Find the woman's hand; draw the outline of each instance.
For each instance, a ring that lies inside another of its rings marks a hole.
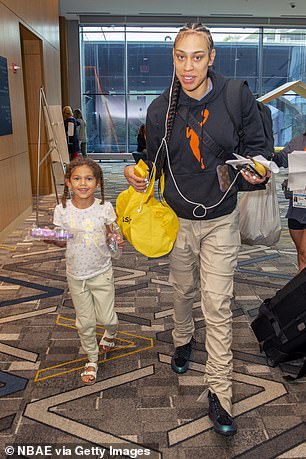
[[[244,179],[250,183],[254,185],[260,184],[266,181],[266,179],[270,177],[271,175],[270,171],[266,170],[266,175],[261,178],[256,174],[249,170],[245,169],[241,169],[241,173]]]
[[[129,165],[131,166],[126,166],[124,170],[124,175],[129,184],[138,192],[145,192],[147,188],[148,184],[148,180],[145,178],[138,177],[135,173],[135,166],[133,165]]]

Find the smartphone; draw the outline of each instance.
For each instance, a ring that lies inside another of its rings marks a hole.
[[[250,164],[241,165],[239,169],[250,172],[250,173],[258,178],[262,179],[264,177]]]
[[[220,190],[223,192],[227,191],[230,186],[232,182],[232,180],[229,173],[229,166],[226,164],[222,164],[224,165],[218,165],[216,169],[219,183]]]

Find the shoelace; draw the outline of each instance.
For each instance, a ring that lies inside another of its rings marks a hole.
[[[182,358],[182,357],[184,358],[188,357],[189,353],[190,353],[190,349],[186,347],[182,348],[181,350],[181,348],[177,348],[176,353],[177,357]]]
[[[229,425],[232,423],[231,419],[229,415],[224,409],[221,405],[219,400],[215,394],[211,394],[210,399],[212,402],[214,406],[215,411],[218,419],[220,419],[220,423],[224,425]]]

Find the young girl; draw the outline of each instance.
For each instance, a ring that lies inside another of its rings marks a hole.
[[[54,224],[73,233],[73,238],[67,241],[66,260],[67,279],[71,296],[76,313],[76,324],[83,349],[87,353],[88,361],[85,366],[85,370],[81,374],[81,378],[84,384],[94,384],[97,377],[97,365],[99,349],[96,337],[96,323],[102,324],[106,329],[100,343],[100,349],[105,352],[115,345],[115,338],[117,333],[118,319],[114,307],[114,280],[110,253],[107,247],[106,241],[116,217],[112,204],[104,201],[104,189],[103,174],[99,165],[89,158],[79,158],[73,160],[67,167],[65,177],[65,186],[61,204],[57,205],[54,212]],[[101,201],[93,196],[98,186],[101,190]],[[69,189],[72,195],[72,200],[67,200]],[[55,243],[62,246],[66,243]]]

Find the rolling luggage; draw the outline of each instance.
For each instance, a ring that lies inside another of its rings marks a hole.
[[[267,357],[267,361],[270,366],[276,366],[281,363],[299,359],[304,357],[305,359],[301,369],[296,377],[287,376],[285,379],[290,380],[298,379],[306,375],[306,268],[288,282],[285,286],[276,293],[274,297],[266,299],[260,306],[258,315],[251,325],[254,332],[260,345],[260,350],[265,353]]]

